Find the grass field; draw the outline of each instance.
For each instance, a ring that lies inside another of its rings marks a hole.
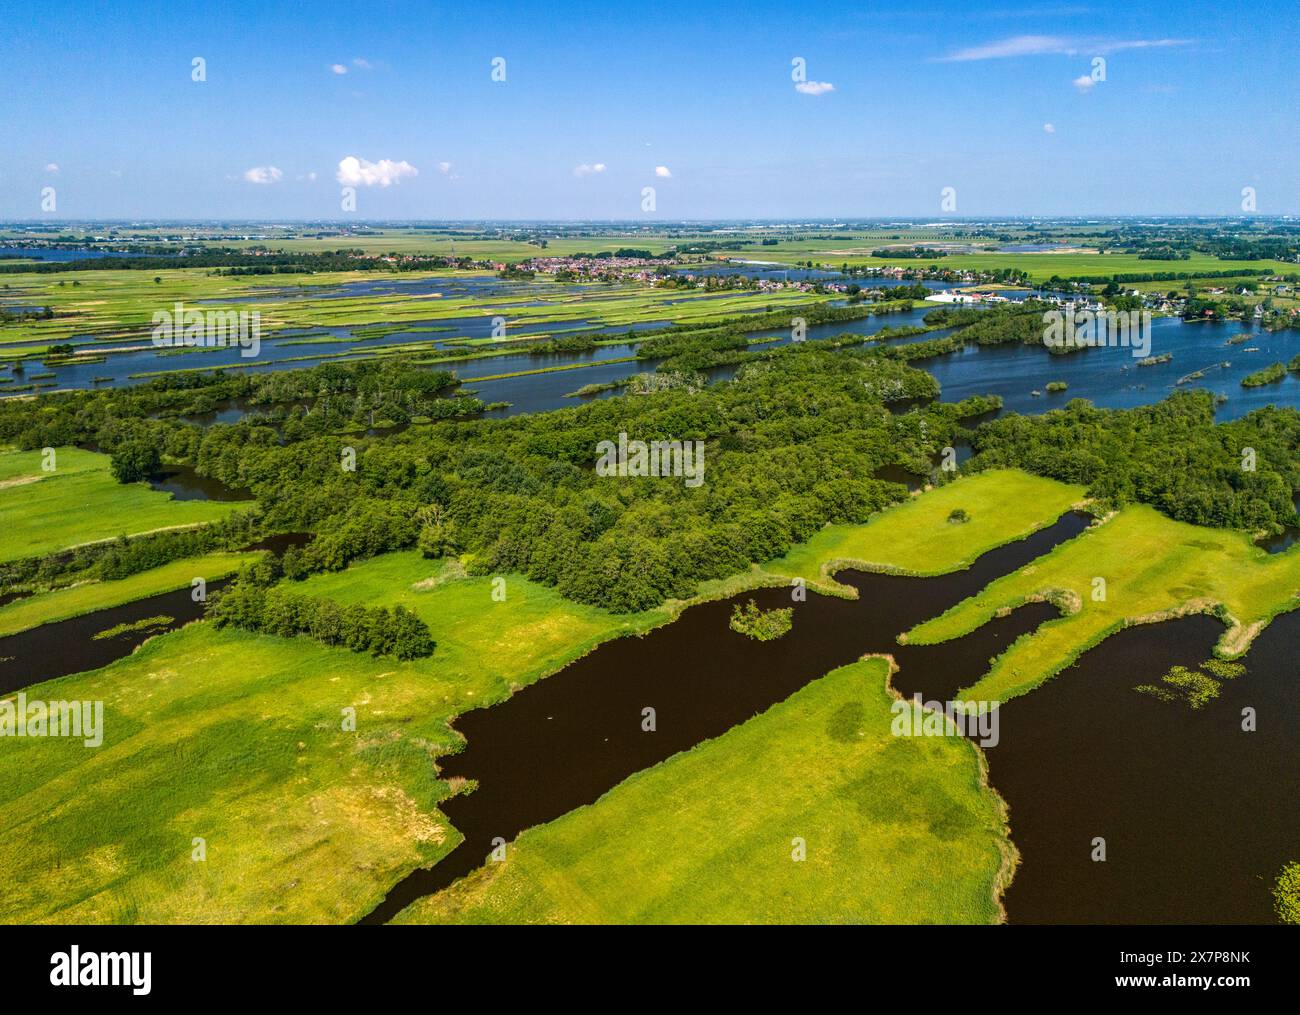
[[[507,575],[507,601],[493,603],[489,578],[439,580],[440,565],[398,553],[308,583],[309,591],[343,601],[404,602],[428,621],[439,646],[431,659],[403,663],[327,648],[305,639],[283,639],[194,625],[149,641],[135,654],[97,671],[25,689],[30,699],[104,700],[105,740],[96,750],[65,739],[8,740],[0,757],[0,859],[11,885],[0,897],[0,920],[13,922],[262,921],[350,922],[368,911],[400,876],[443,855],[458,839],[435,808],[448,789],[436,776],[433,760],[456,746],[446,721],[468,708],[497,701],[604,640],[663,619],[655,613],[622,618],[567,602],[553,591]],[[191,861],[192,838],[206,839],[207,860]],[[342,708],[356,708],[356,732],[342,731]]]
[[[33,595],[0,607],[0,638],[45,624],[128,603],[162,593],[189,586],[196,576],[209,582],[235,573],[246,562],[256,559],[259,553],[218,552],[198,557],[180,560],[118,580],[93,582]]]
[[[1015,470],[992,470],[961,478],[878,515],[864,525],[832,525],[824,527],[812,539],[762,567],[766,571],[780,576],[799,577],[836,594],[852,594],[854,590],[829,580],[831,572],[846,567],[924,575],[939,574],[966,567],[980,555],[1000,545],[1021,538],[1055,521],[1063,512],[1084,499],[1084,488],[1037,477]],[[959,507],[967,512],[970,521],[957,525],[948,521],[950,513]]]
[[[52,472],[43,471],[43,451],[0,452],[0,561],[30,557],[122,535],[134,535],[166,528],[196,525],[224,517],[242,506],[235,502],[175,501],[169,494],[153,490],[146,483],[118,484],[109,471],[109,456],[73,448],[57,448]]]
[[[1173,521],[1146,506],[1129,506],[1100,525],[1059,546],[1029,566],[992,583],[982,591],[908,633],[909,642],[934,643],[967,634],[1003,610],[1036,598],[1050,597],[1063,604],[1068,614],[1019,639],[993,663],[989,673],[959,697],[1002,701],[1031,690],[1060,671],[1085,650],[1127,625],[1192,612],[1224,611],[1228,627],[1216,651],[1226,656],[1239,656],[1273,616],[1300,606],[1300,549],[1269,556],[1242,533],[1197,527]],[[1094,599],[1095,578],[1104,580],[1104,601]]]
[[[766,923],[990,923],[999,917],[995,891],[1012,853],[999,800],[985,785],[976,749],[962,737],[894,737],[890,732],[892,696],[886,688],[888,663],[875,657],[836,670],[742,725],[626,780],[593,804],[521,835],[502,863],[490,863],[453,886],[406,909],[397,922]],[[805,840],[806,860],[792,860],[795,837]]]

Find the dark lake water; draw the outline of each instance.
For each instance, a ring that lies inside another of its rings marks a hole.
[[[47,624],[0,639],[0,694],[7,694],[33,684],[67,675],[96,669],[131,654],[146,638],[202,618],[205,604],[193,600],[191,587],[187,587],[118,606]],[[275,533],[247,546],[245,550],[266,550],[278,556],[290,547],[303,547],[315,537],[310,532]],[[144,632],[129,632],[107,639],[94,640],[94,635],[123,623],[130,623],[158,616],[170,616],[173,621]],[[229,578],[207,582],[206,590],[209,594],[225,586]]]
[[[225,501],[230,502],[254,500],[251,491],[234,489],[216,479],[199,475],[191,464],[165,466],[159,474],[149,479],[149,484],[153,489],[170,494],[177,501],[199,500]]]
[[[1134,691],[1176,664],[1193,667],[1209,657],[1223,626],[1204,615],[1126,629],[1101,643],[1055,679],[1003,707],[1000,744],[987,750],[991,783],[1008,802],[1012,837],[1023,859],[1004,901],[1011,923],[1186,924],[1274,923],[1270,887],[1284,864],[1300,857],[1300,668],[1294,648],[1300,637],[1300,612],[1276,618],[1243,659],[1248,673],[1224,684],[1222,694],[1199,711]],[[1256,709],[1258,731],[1242,731],[1242,708]],[[1106,862],[1091,861],[1092,839],[1106,839]]]

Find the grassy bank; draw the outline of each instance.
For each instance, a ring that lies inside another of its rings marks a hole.
[[[1218,612],[1228,625],[1217,651],[1226,656],[1240,655],[1273,616],[1300,606],[1300,551],[1268,555],[1242,533],[1199,527],[1173,521],[1146,506],[1129,506],[1102,524],[1059,546],[1029,566],[993,582],[981,592],[908,633],[909,642],[932,643],[958,637],[984,624],[999,612],[1033,599],[1049,598],[1059,603],[1067,614],[1020,639],[995,661],[986,676],[960,695],[964,698],[1005,700],[1032,689],[1061,670],[1087,649],[1127,625],[1193,612]],[[1094,598],[1094,589],[1104,590],[1104,599]]]
[[[0,638],[47,623],[58,621],[113,607],[188,586],[196,576],[210,582],[236,572],[243,563],[256,558],[258,553],[218,552],[177,561],[118,580],[92,582],[30,596],[0,607]]]
[[[494,601],[492,579],[459,577],[458,567],[404,552],[377,557],[342,572],[313,576],[298,589],[342,602],[406,605],[427,621],[438,646],[432,658],[404,664],[311,643],[221,630],[202,623],[152,640],[134,655],[98,671],[27,689],[30,697],[105,700],[105,746],[94,750],[64,741],[13,741],[0,756],[0,861],[22,887],[0,902],[0,919],[111,922],[191,920],[236,921],[347,921],[366,913],[400,877],[445,855],[459,839],[436,808],[450,789],[437,778],[433,760],[458,746],[446,722],[468,709],[497,701],[611,638],[670,620],[677,604],[626,617],[569,602],[552,590],[506,574],[504,602]],[[961,566],[994,543],[1014,539],[1053,520],[1078,491],[1032,480],[1038,506],[1030,506],[1020,473],[987,473],[932,492],[841,532],[819,552],[840,555],[847,544],[884,563],[926,571]],[[702,598],[718,597],[786,579],[780,572],[757,569],[700,588]],[[973,515],[936,551],[926,526],[945,522],[953,500]],[[809,550],[800,565],[816,575],[829,559]],[[339,722],[344,707],[357,709],[357,732],[343,732]],[[191,838],[207,839],[208,860],[190,861]],[[1015,513],[993,511],[999,490],[1017,503]],[[911,548],[884,552],[910,531]],[[917,509],[929,497],[941,502],[935,509]]]
[[[937,487],[873,518],[867,525],[827,525],[806,543],[796,546],[786,555],[764,565],[766,571],[780,576],[799,577],[837,594],[853,594],[853,590],[830,580],[829,575],[842,567],[925,575],[933,575],[964,568],[985,552],[1026,535],[1055,521],[1061,514],[1084,499],[1083,488],[1011,470],[989,470]],[[966,511],[969,521],[956,525],[948,519],[957,508]]]

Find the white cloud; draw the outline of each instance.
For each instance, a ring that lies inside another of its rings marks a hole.
[[[1053,134],[1057,131],[1055,127],[1051,122],[1047,123],[1044,123],[1043,128],[1044,132],[1048,134]]]
[[[441,173],[445,175],[449,175],[453,164],[447,161],[438,162],[438,168]]]
[[[247,182],[260,185],[270,184],[278,182],[282,179],[283,173],[279,168],[272,166],[262,166],[248,169],[243,174],[243,179]]]
[[[44,171],[50,173],[58,173],[60,168],[57,163],[51,162],[44,165]]]
[[[603,163],[590,164],[584,163],[575,167],[573,174],[580,177],[595,174],[599,174],[605,172],[607,166]]]
[[[1081,38],[1035,35],[1022,35],[959,50],[940,59],[945,62],[962,62],[1036,55],[1076,55],[1081,52],[1104,54],[1125,50],[1171,47],[1189,45],[1194,40],[1165,38],[1127,40],[1108,38]]]
[[[418,175],[418,169],[404,160],[396,162],[387,159],[383,159],[375,163],[349,155],[339,162],[336,178],[340,184],[359,186],[377,186],[385,187],[397,183],[407,177]]]
[[[665,178],[671,178],[672,174],[668,167],[660,165],[662,166],[656,166],[654,170],[656,177]]]
[[[314,182],[317,178],[317,174],[314,170],[305,174],[298,175],[296,179],[300,181]]]
[[[834,91],[834,86],[831,82],[807,81],[795,83],[795,90],[803,94],[816,96],[829,92]]]
[[[348,68],[342,64],[335,63],[330,66],[332,72],[337,75],[344,75],[348,73]]]
[[[369,70],[373,69],[373,65],[363,57],[355,57],[352,62],[358,68],[364,70]]]
[[[1072,83],[1077,90],[1081,93],[1086,93],[1094,87],[1096,82],[1090,75],[1085,74],[1073,79]]]

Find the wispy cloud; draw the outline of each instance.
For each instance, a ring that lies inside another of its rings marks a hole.
[[[336,63],[330,66],[330,70],[336,75],[344,75],[348,73],[348,67],[342,64]]]
[[[584,163],[575,167],[574,171],[574,175],[581,177],[605,172],[607,166],[603,163],[598,163],[590,164]]]
[[[1195,40],[1166,38],[1158,39],[1121,39],[1098,37],[1073,37],[1038,35],[1021,35],[958,50],[938,60],[942,62],[966,62],[1027,56],[1052,55],[1105,54],[1127,50],[1165,48],[1189,45]]]
[[[377,162],[373,162],[353,156],[347,156],[339,162],[335,178],[340,184],[355,186],[374,186],[387,187],[393,184],[400,183],[402,179],[418,175],[418,170],[405,160],[397,161],[382,159]]]
[[[247,182],[259,185],[265,185],[279,182],[283,177],[282,171],[274,166],[261,166],[250,168],[243,173],[243,179]]]
[[[1043,124],[1043,131],[1048,134],[1054,134],[1056,131],[1055,125],[1049,122]]]
[[[1087,93],[1095,86],[1096,82],[1091,76],[1086,74],[1073,79],[1072,83],[1077,90],[1082,93]]]
[[[358,69],[367,70],[373,69],[373,64],[364,58],[362,57],[355,57],[352,62]]]
[[[795,90],[803,94],[815,96],[821,95],[834,90],[834,84],[829,82],[809,81],[795,83]]]
[[[50,173],[58,173],[60,168],[58,164],[54,162],[49,162],[44,167],[44,171]]]

